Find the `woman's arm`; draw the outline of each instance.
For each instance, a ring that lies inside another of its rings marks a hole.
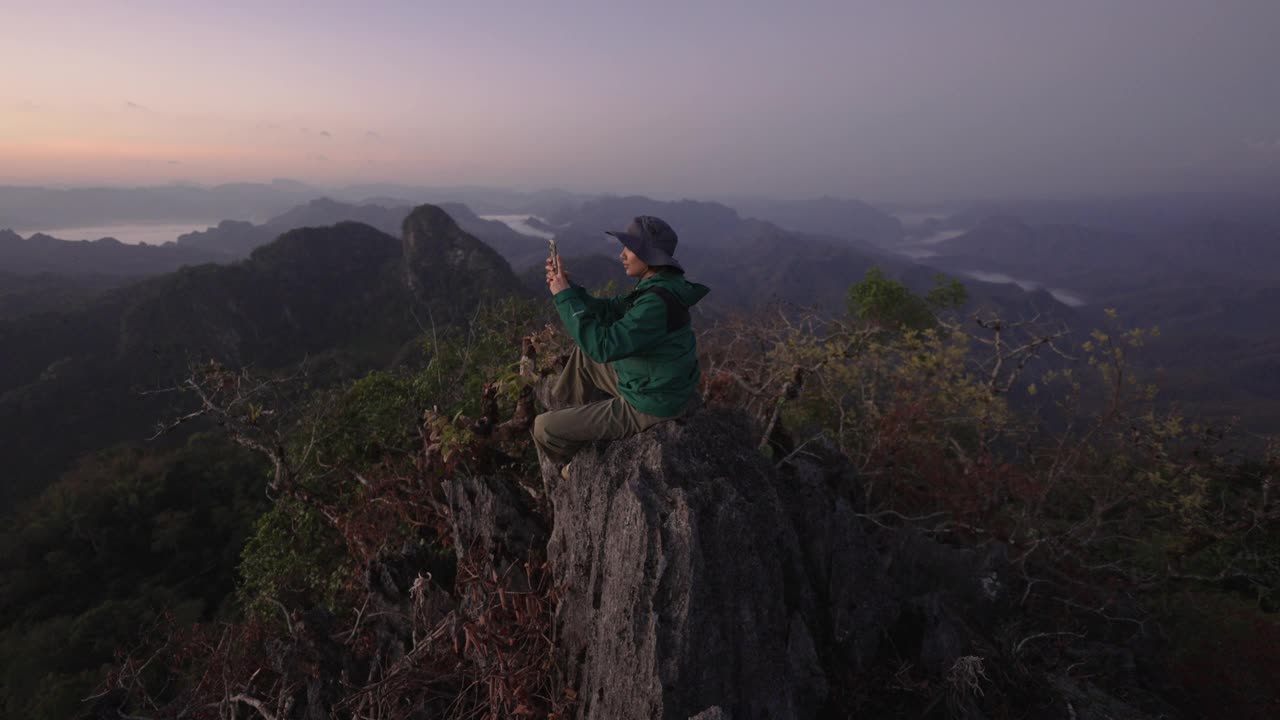
[[[588,312],[604,322],[609,323],[616,321],[626,313],[626,305],[625,296],[621,296],[609,298],[599,298],[592,295],[583,287],[575,285],[569,289],[579,291],[580,297]]]
[[[567,290],[577,293],[587,312],[596,316],[605,323],[611,323],[623,316],[627,309],[625,297],[599,298],[592,296],[585,288],[572,283],[569,273],[565,271],[562,257],[556,268],[549,257],[546,263],[547,283],[554,297]]]
[[[554,296],[555,306],[569,333],[587,356],[596,362],[607,363],[627,357],[648,348],[662,339],[667,333],[666,304],[657,294],[642,294],[625,313],[612,322],[605,321],[596,313],[590,310],[584,297],[597,302],[613,302],[617,300],[602,300],[592,297],[580,288],[568,288]]]

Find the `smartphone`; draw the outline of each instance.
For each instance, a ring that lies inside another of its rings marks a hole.
[[[550,256],[552,263],[552,268],[554,272],[559,273],[560,271],[560,259],[558,253],[557,245],[554,237],[549,239],[550,251]]]

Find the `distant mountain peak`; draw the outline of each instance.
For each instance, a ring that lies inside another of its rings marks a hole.
[[[403,228],[407,238],[411,231],[423,231],[427,233],[445,236],[452,236],[456,234],[464,234],[455,221],[444,209],[437,205],[423,204],[414,208],[404,221]]]
[[[351,207],[348,205],[337,201],[327,196],[323,196],[318,198],[313,199],[307,203],[307,207],[312,208],[330,208]]]
[[[439,206],[424,204],[415,208],[403,221],[402,234],[406,279],[414,295],[424,300],[430,298],[438,302],[441,298],[456,294],[461,297],[474,297],[478,294],[519,294],[524,292],[521,284],[504,258],[496,251],[459,227],[453,218]]]

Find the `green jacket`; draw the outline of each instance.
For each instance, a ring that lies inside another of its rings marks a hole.
[[[668,332],[667,303],[660,294],[644,291],[654,287],[663,288],[687,309],[703,298],[710,291],[706,286],[689,282],[677,273],[661,272],[638,283],[628,295],[612,298],[595,298],[581,287],[572,286],[554,295],[555,306],[569,333],[587,356],[597,362],[614,364],[622,397],[637,411],[660,417],[672,417],[679,414],[695,393],[700,376],[695,336],[689,323]]]

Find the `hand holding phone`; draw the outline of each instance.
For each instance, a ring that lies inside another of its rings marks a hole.
[[[550,291],[554,295],[569,287],[569,277],[564,271],[554,238],[549,240],[550,248],[550,254],[546,263],[546,279]]]

